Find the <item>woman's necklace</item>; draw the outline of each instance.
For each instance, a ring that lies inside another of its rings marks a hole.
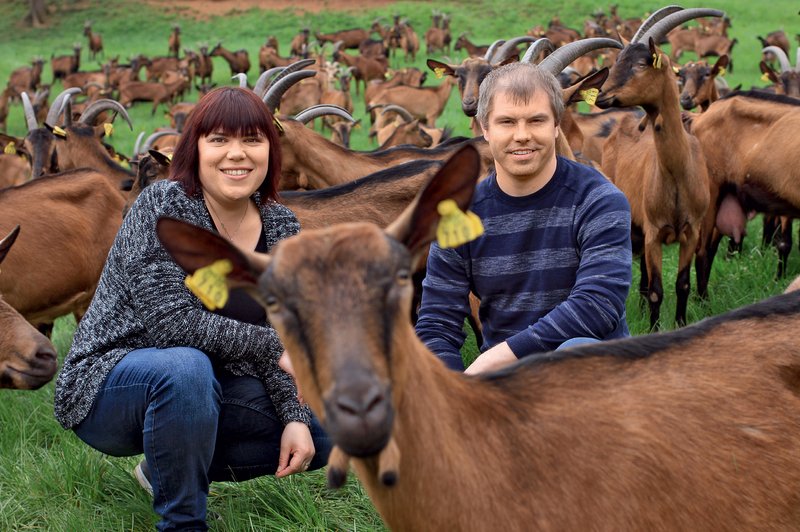
[[[212,213],[214,214],[221,225],[223,230],[228,237],[229,241],[233,241],[242,225],[245,216],[248,209],[249,203],[245,205],[245,208],[236,228],[233,233],[229,232],[222,219],[213,207],[212,203],[207,200],[204,195],[205,204],[210,208]]]

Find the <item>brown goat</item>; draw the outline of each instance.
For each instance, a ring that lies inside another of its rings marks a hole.
[[[489,45],[477,45],[471,42],[466,35],[466,33],[462,33],[458,38],[454,46],[454,50],[457,51],[464,49],[470,57],[484,57],[489,48]]]
[[[368,102],[376,98],[379,93],[393,86],[404,85],[415,87],[420,87],[426,79],[427,73],[413,67],[396,70],[387,69],[386,79],[380,80],[379,79],[371,80],[367,83],[364,93],[364,101]]]
[[[697,139],[686,133],[682,124],[676,78],[667,55],[661,52],[655,45],[671,28],[698,16],[722,16],[722,12],[706,9],[686,9],[668,15],[661,9],[643,24],[647,31],[637,32],[636,38],[622,50],[596,103],[599,108],[641,106],[647,112],[646,121],[624,120],[604,145],[602,170],[625,194],[631,205],[631,215],[634,232],[642,230],[644,243],[640,292],[647,300],[650,308],[650,325],[654,328],[658,326],[663,295],[662,276],[662,245],[678,242],[680,248],[678,260],[676,322],[680,325],[685,324],[690,282],[690,268],[701,234],[701,229],[709,204],[709,185],[705,159]],[[701,245],[698,256],[705,252]],[[645,132],[640,126],[646,125]]]
[[[175,220],[161,219],[157,226],[158,237],[180,265],[191,273],[224,257],[233,267],[227,283],[247,289],[262,301],[289,354],[304,397],[335,444],[327,473],[331,486],[344,483],[348,458],[387,527],[393,530],[683,530],[796,529],[800,524],[796,508],[800,472],[795,457],[800,453],[797,385],[800,375],[800,352],[792,340],[800,310],[800,294],[780,296],[673,333],[595,344],[527,358],[497,372],[471,377],[447,370],[418,339],[409,320],[412,288],[409,272],[435,234],[439,202],[450,198],[466,210],[477,178],[477,156],[457,156],[445,166],[407,211],[385,231],[368,224],[349,224],[300,234],[277,244],[269,256],[240,252],[215,234]],[[431,453],[432,441],[441,448]]]
[[[210,51],[209,56],[218,56],[223,57],[230,67],[232,75],[243,73],[247,74],[250,69],[250,64],[249,55],[246,49],[244,49],[233,51],[228,50],[219,43]]]
[[[171,32],[168,38],[168,55],[178,58],[181,46],[180,39],[180,27],[178,24],[174,24]]]
[[[449,54],[452,37],[449,26],[449,18],[445,14],[442,19],[442,27],[438,27],[435,25],[429,28],[424,35],[426,46],[426,53],[430,54],[437,51],[444,51]]]
[[[299,33],[292,38],[290,45],[290,54],[296,56],[300,56],[303,54],[305,54],[309,43],[308,40],[310,31],[309,28],[303,28]]]
[[[49,340],[32,326],[0,296],[0,388],[23,389],[31,390],[39,388],[51,380],[57,371],[57,359],[56,350]],[[0,241],[0,264],[4,260],[20,231],[19,225]],[[27,276],[21,276],[18,281],[23,282]]]
[[[127,81],[119,86],[119,102],[123,105],[129,107],[135,102],[140,101],[153,101],[151,115],[155,115],[157,109],[160,104],[168,104],[173,100],[180,90],[186,87],[188,80],[185,76],[179,75],[175,80],[169,83],[153,82]]]
[[[93,33],[91,26],[91,22],[87,21],[84,26],[84,36],[86,36],[88,40],[88,44],[90,59],[94,60],[97,54],[103,52],[103,47],[102,36],[97,33]]]
[[[333,33],[326,34],[315,32],[315,36],[319,44],[321,45],[326,42],[335,43],[342,40],[342,49],[357,49],[362,42],[370,38],[370,31],[362,28],[354,28],[352,29],[341,30]]]
[[[340,50],[344,41],[337,41],[334,47],[332,56],[334,60],[346,67],[352,67],[352,76],[355,81],[356,94],[359,94],[359,82],[363,83],[366,91],[366,84],[371,80],[384,80],[388,69],[388,60],[384,57],[372,58],[361,55],[355,56],[346,53]]]
[[[384,91],[377,97],[368,103],[368,108],[377,105],[397,105],[406,109],[412,115],[424,121],[427,126],[434,127],[436,119],[441,115],[448,100],[452,89],[456,82],[452,77],[448,76],[437,87],[421,87],[395,86]]]
[[[31,66],[21,67],[14,70],[10,75],[7,87],[11,92],[11,98],[18,99],[23,92],[34,93],[41,83],[41,75],[44,64],[42,58],[37,58],[32,61]]]
[[[77,43],[73,45],[73,54],[54,57],[52,57],[50,62],[53,76],[53,80],[65,78],[67,75],[78,72],[80,65],[81,45]]]
[[[12,186],[20,185],[29,180],[31,176],[31,172],[30,155],[24,147],[24,140],[3,134],[0,134],[0,189]]]
[[[729,61],[728,55],[723,54],[712,67],[706,61],[691,62],[683,65],[677,74],[682,90],[680,97],[681,106],[688,111],[698,106],[703,112],[708,109],[709,105],[718,99],[720,95],[717,85],[718,76],[723,72]]]

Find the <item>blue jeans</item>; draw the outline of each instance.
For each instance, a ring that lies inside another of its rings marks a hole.
[[[73,431],[85,442],[99,451],[114,456],[128,456],[145,453],[154,494],[153,508],[162,518],[158,525],[158,530],[206,530],[206,501],[210,481],[244,480],[276,473],[283,427],[261,381],[253,377],[238,377],[213,365],[203,352],[188,346],[165,349],[149,348],[131,351],[114,367],[104,384],[89,415]],[[316,451],[309,470],[325,466],[332,444],[317,420],[312,418],[311,433]]]

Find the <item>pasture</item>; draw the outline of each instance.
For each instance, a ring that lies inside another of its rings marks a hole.
[[[430,25],[431,8],[449,13],[454,36],[466,31],[473,42],[488,44],[495,39],[520,35],[558,15],[567,26],[581,29],[583,20],[602,5],[585,0],[557,3],[466,0],[462,2],[382,2],[366,9],[336,10],[336,6],[352,7],[353,1],[320,2],[326,9],[310,12],[289,9],[266,11],[254,7],[255,3],[208,2],[217,5],[213,16],[196,11],[190,2],[111,0],[101,3],[79,0],[50,0],[52,8],[47,28],[33,29],[22,26],[26,2],[0,3],[0,79],[7,80],[10,72],[34,58],[70,53],[73,43],[83,43],[82,70],[98,68],[99,63],[117,54],[123,62],[138,52],[149,56],[166,54],[168,36],[172,23],[181,23],[183,48],[196,49],[201,42],[212,46],[220,41],[230,49],[247,48],[251,58],[250,83],[258,76],[257,52],[267,35],[276,35],[283,55],[288,55],[288,42],[304,25],[323,32],[353,27],[367,27],[380,16],[387,24],[395,13],[408,17],[420,36]],[[52,415],[53,383],[35,392],[0,391],[0,530],[148,530],[157,522],[148,497],[129,474],[138,459],[109,458],[89,448],[57,424]],[[378,530],[384,527],[358,482],[352,476],[343,490],[332,492],[325,488],[324,471],[284,479],[264,478],[239,484],[213,483],[208,508],[221,519],[209,521],[214,530]],[[742,253],[726,259],[724,239],[710,279],[710,299],[703,301],[691,295],[687,318],[690,323],[779,293],[800,270],[798,251],[791,251],[786,279],[775,279],[777,255],[774,249],[761,247],[761,217],[750,222]],[[797,5],[786,0],[773,1],[766,7],[742,0],[683,3],[685,7],[713,7],[727,11],[733,24],[729,34],[739,40],[733,52],[735,69],[726,76],[729,86],[764,86],[758,66],[761,46],[755,37],[783,27],[792,40],[800,28]],[[134,131],[118,120],[110,142],[121,152],[130,155],[137,135],[167,124],[165,105],[152,117],[149,103],[139,103],[130,110]],[[663,328],[671,329],[675,303],[676,247],[665,249],[664,273],[665,301],[662,310]],[[642,305],[637,291],[639,271],[638,259],[633,266],[634,279],[626,310],[632,334],[646,334],[649,324],[646,306]],[[437,125],[450,125],[458,135],[470,135],[455,89]],[[90,63],[82,30],[87,19],[103,37],[106,57]],[[52,337],[62,359],[67,351],[76,325],[70,316],[58,320]],[[622,17],[639,16],[664,4],[623,0],[617,3]],[[24,137],[25,125],[20,104],[11,105],[7,132]],[[213,81],[220,85],[232,83],[227,62],[215,57]],[[413,66],[426,70],[424,42],[415,62],[407,64],[400,55],[390,61],[392,67]],[[373,149],[364,127],[354,133],[352,148]],[[367,123],[362,100],[352,88],[356,117]],[[450,51],[450,62],[459,62],[466,54]],[[42,81],[51,83],[51,71],[46,63]],[[473,344],[465,348],[466,358],[476,355]],[[431,71],[426,85],[439,83]],[[440,60],[446,54],[436,53],[429,56]],[[55,83],[52,93],[60,91],[60,82]],[[197,99],[196,90],[187,99]],[[232,11],[221,10],[230,3]]]

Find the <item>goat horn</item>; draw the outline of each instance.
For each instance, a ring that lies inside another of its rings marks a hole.
[[[549,54],[555,50],[554,44],[547,38],[540,38],[533,42],[523,56],[520,62],[533,63],[544,50]]]
[[[770,52],[774,54],[777,58],[781,66],[781,72],[788,72],[792,70],[790,62],[784,50],[776,46],[768,46],[762,49],[762,53],[766,53]]]
[[[724,12],[715,9],[703,8],[690,8],[671,14],[654,24],[641,38],[641,42],[647,43],[649,38],[653,39],[655,43],[659,43],[665,37],[668,32],[689,20],[700,17],[707,17],[709,16],[720,17],[724,16]]]
[[[134,145],[133,152],[133,156],[137,156],[141,153],[140,148],[141,142],[144,135],[144,131],[142,131],[138,135]]]
[[[651,14],[639,27],[631,40],[631,44],[638,42],[644,34],[646,32],[657,22],[669,15],[683,10],[682,6],[670,5],[662,8]]]
[[[146,139],[143,147],[141,153],[147,153],[151,148],[154,142],[158,139],[165,136],[174,135],[180,135],[179,131],[172,129],[167,129],[159,131],[153,133]]]
[[[230,79],[238,79],[240,88],[247,88],[247,74],[245,73],[238,73],[231,77],[233,78]]]
[[[617,40],[606,38],[590,38],[568,43],[558,48],[551,54],[542,60],[539,66],[549,71],[554,75],[558,75],[565,68],[579,57],[593,50],[609,47],[621,49],[624,46]]]
[[[316,75],[316,71],[302,70],[303,71],[294,72],[276,82],[273,82],[268,89],[262,99],[273,114],[277,108],[284,93],[293,85],[300,80],[312,77]]]
[[[510,39],[497,49],[490,63],[494,66],[506,59],[506,58],[517,45],[524,42],[534,42],[539,38],[526,35],[527,36],[521,36]]]
[[[269,90],[279,81],[283,78],[291,74],[315,63],[317,61],[314,59],[303,59],[290,64],[285,67],[271,82],[266,89]]]
[[[79,121],[81,123],[91,124],[94,119],[101,112],[105,110],[111,110],[120,114],[126,121],[131,129],[134,130],[129,116],[125,107],[115,100],[105,99],[100,99],[90,104],[81,115]]]
[[[344,108],[331,104],[320,104],[307,108],[295,116],[294,119],[304,124],[318,117],[326,115],[333,115],[341,117],[352,122],[356,121]]]
[[[56,97],[51,106],[45,119],[45,123],[52,125],[56,125],[58,118],[63,111],[63,100],[67,95],[78,94],[82,92],[82,89],[75,87],[63,91]]]
[[[264,71],[259,77],[253,89],[254,92],[257,96],[262,97],[271,76],[284,70],[284,67],[274,67]]]
[[[29,133],[39,128],[36,118],[31,102],[26,92],[22,92],[21,96],[23,107]]]
[[[389,112],[395,112],[399,115],[404,119],[407,124],[411,122],[415,119],[406,109],[398,105],[392,104],[385,106],[381,112],[381,116]]]
[[[487,50],[484,56],[484,60],[491,62],[491,59],[494,54],[496,49],[504,44],[506,40],[498,39],[491,44]]]

